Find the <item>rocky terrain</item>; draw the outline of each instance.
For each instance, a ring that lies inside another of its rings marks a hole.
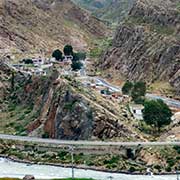
[[[8,51],[15,52],[23,52],[28,51],[28,52],[40,50],[47,51],[51,51],[55,48],[60,48],[67,44],[71,44],[77,49],[87,49],[94,39],[105,37],[108,32],[107,28],[101,21],[96,18],[92,16],[87,12],[81,9],[69,0],[53,0],[49,1],[45,0],[44,1],[34,0],[15,0],[1,0],[0,3],[0,52],[4,52]]]
[[[124,22],[120,24],[117,29],[116,34],[113,41],[113,44],[100,60],[100,66],[102,70],[106,70],[110,74],[115,74],[114,78],[115,77],[120,79],[139,80],[145,80],[149,84],[157,82],[167,82],[175,89],[177,94],[180,94],[180,38],[180,19],[179,0],[137,0],[134,6],[130,11],[128,16]]]
[[[90,89],[85,89],[80,82],[71,77],[72,78],[64,77],[59,77],[59,74],[56,68],[52,70],[49,76],[45,77],[33,77],[14,71],[1,62],[0,68],[1,76],[1,89],[3,93],[1,97],[2,106],[0,116],[0,123],[1,125],[0,132],[14,134],[56,138],[61,139],[115,139],[115,138],[123,140],[143,139],[144,138],[137,134],[135,130],[128,125],[128,121],[131,121],[131,117],[125,106],[119,106],[116,104],[101,97],[97,92]]]
[[[105,21],[109,24],[115,23],[115,24],[123,20],[124,16],[125,17],[135,1],[136,0],[89,0],[91,1],[83,0],[74,0],[74,2],[78,4],[80,6],[90,11],[95,16]]]

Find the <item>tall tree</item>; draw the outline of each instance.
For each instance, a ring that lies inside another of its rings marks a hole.
[[[140,104],[144,102],[144,98],[146,93],[146,86],[145,82],[138,81],[140,82],[136,82],[133,87],[131,94],[131,96],[134,102],[136,103],[140,103]]]
[[[144,120],[146,123],[147,124],[155,127],[158,128],[159,133],[160,131],[162,126],[169,125],[171,122],[172,113],[169,107],[161,100],[151,100],[149,101],[145,101],[144,106],[143,114]]]
[[[63,50],[64,54],[64,55],[68,56],[69,55],[73,55],[73,47],[70,45],[65,45]]]
[[[133,83],[129,81],[126,81],[123,87],[122,88],[122,92],[123,94],[130,95],[133,87]]]
[[[62,52],[58,49],[54,51],[52,55],[52,57],[53,57],[58,61],[62,60],[63,58],[62,54],[63,56]]]

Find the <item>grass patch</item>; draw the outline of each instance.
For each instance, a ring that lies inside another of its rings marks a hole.
[[[37,111],[33,111],[33,107],[29,106],[25,106],[16,104],[17,103],[10,102],[8,106],[8,107],[7,111],[1,113],[0,118],[0,133],[8,134],[25,135],[26,135],[26,128],[29,123],[33,121],[39,116],[39,112]]]

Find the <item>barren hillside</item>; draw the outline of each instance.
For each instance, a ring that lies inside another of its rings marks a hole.
[[[27,0],[0,0],[0,49],[2,52],[11,50],[28,51],[35,51],[40,49],[48,51],[52,50],[54,48],[61,47],[67,43],[71,44],[77,49],[86,49],[93,39],[97,38],[101,38],[105,36],[108,31],[104,24],[97,19],[93,17],[88,13],[78,7],[69,0],[55,0],[49,1]]]

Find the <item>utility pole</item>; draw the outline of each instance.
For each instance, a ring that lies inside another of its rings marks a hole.
[[[74,148],[75,147],[71,146],[70,145],[69,150],[71,154],[71,161],[72,175],[72,180],[74,180]]]
[[[177,176],[177,180],[180,180],[178,169],[176,172]]]

